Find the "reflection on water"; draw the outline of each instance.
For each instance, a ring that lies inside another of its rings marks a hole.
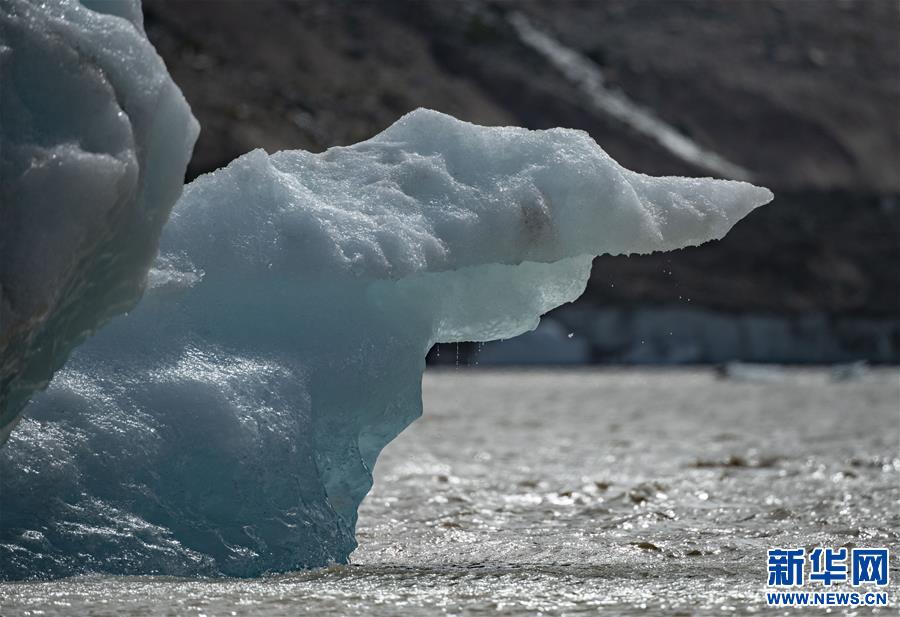
[[[428,372],[425,379],[425,416],[386,449],[377,467],[375,488],[360,511],[359,543],[352,565],[246,580],[90,577],[51,582],[0,585],[0,612],[4,615],[327,615],[544,614],[551,615],[655,613],[773,613],[763,605],[766,548],[777,546],[887,546],[894,548],[891,591],[895,604],[900,526],[900,459],[898,453],[900,382],[896,369],[870,371],[856,379],[835,382],[825,370],[789,370],[778,380],[721,380],[708,370],[620,370],[499,372],[456,370]]]

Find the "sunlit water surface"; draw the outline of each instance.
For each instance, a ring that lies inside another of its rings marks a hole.
[[[826,370],[749,373],[738,379],[719,379],[709,370],[460,371],[429,372],[425,379],[425,415],[385,450],[377,466],[375,488],[360,510],[359,543],[352,565],[245,580],[176,579],[161,577],[83,577],[59,581],[0,585],[0,615],[18,615],[411,615],[748,614],[804,614],[799,608],[776,611],[765,606],[766,550],[774,546],[886,546],[893,547],[889,614],[896,612],[900,523],[900,375],[895,368],[874,371],[839,382]]]

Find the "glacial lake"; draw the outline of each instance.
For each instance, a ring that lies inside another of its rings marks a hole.
[[[453,368],[427,371],[424,382],[425,414],[384,451],[375,471],[375,486],[359,512],[358,547],[349,565],[242,580],[89,576],[46,582],[0,584],[0,615],[133,616],[443,615],[805,614],[802,609],[766,607],[766,550],[773,547],[887,546],[893,549],[889,592],[893,606],[880,614],[896,614],[900,573],[900,371],[894,368],[836,373],[827,369],[742,370],[725,379],[710,369],[636,369],[496,370]]]

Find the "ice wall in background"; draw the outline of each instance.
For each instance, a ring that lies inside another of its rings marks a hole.
[[[257,575],[262,572],[346,561],[353,548],[357,507],[371,486],[373,467],[380,450],[421,412],[421,383],[425,354],[434,342],[504,339],[535,328],[542,313],[581,295],[595,254],[662,251],[721,237],[741,217],[772,198],[770,191],[744,183],[708,179],[654,178],[624,170],[582,131],[479,127],[430,110],[417,110],[368,141],[319,153],[253,151],[188,186],[166,227],[147,296],[132,314],[115,320],[82,347],[35,403],[0,455],[4,515],[0,532],[0,576],[11,578],[84,572]]]
[[[0,274],[0,445],[5,440],[29,397],[46,384],[74,347],[107,319],[130,308],[140,296],[147,271],[155,254],[160,231],[183,186],[184,172],[199,129],[187,105],[143,31],[140,3],[136,0],[49,0],[42,2],[3,0],[0,4]]]

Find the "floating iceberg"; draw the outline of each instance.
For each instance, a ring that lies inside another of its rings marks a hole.
[[[155,257],[159,233],[182,189],[185,169],[199,129],[187,105],[143,31],[140,3],[128,2],[57,0],[39,3],[22,0],[0,1],[0,273],[0,445],[4,442],[29,397],[46,384],[76,345],[107,319],[130,308],[140,296],[147,270]]]
[[[37,398],[0,455],[4,517],[0,529],[0,575],[10,578],[83,572],[256,575],[262,572],[346,562],[353,549],[357,507],[371,486],[373,466],[381,449],[421,413],[421,380],[426,352],[435,342],[480,341],[512,337],[536,327],[542,313],[578,297],[585,287],[594,254],[668,250],[721,237],[741,217],[772,198],[770,191],[744,183],[709,179],[653,178],[623,169],[582,131],[479,127],[433,111],[417,109],[369,141],[320,153],[253,151],[188,186],[166,226],[146,297],[129,316],[117,318],[78,350],[47,391]]]

